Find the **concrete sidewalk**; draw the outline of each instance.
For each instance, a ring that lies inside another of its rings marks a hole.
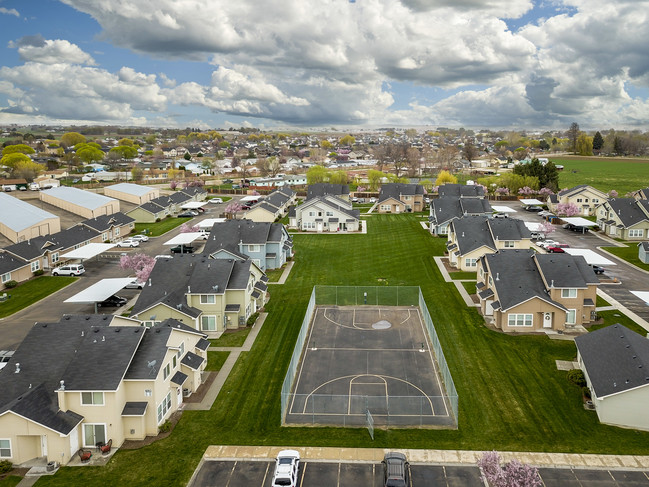
[[[259,317],[245,341],[241,347],[209,347],[207,351],[229,351],[230,353],[204,397],[202,401],[197,403],[185,403],[184,410],[209,410],[216,399],[220,391],[242,352],[246,352],[250,350],[268,314],[266,313],[260,313]]]
[[[288,262],[286,267],[282,273],[282,274],[277,282],[268,282],[268,285],[280,285],[285,283],[293,267],[294,263],[294,261],[289,261],[291,262]]]
[[[506,463],[514,458],[523,463],[538,467],[593,468],[618,469],[649,469],[649,456],[584,454],[549,453],[537,452],[498,452]],[[314,462],[349,462],[378,463],[382,461],[385,453],[394,449],[352,448],[310,447],[297,448],[303,460]],[[266,461],[275,459],[279,451],[285,449],[296,449],[292,446],[275,447],[263,446],[209,446],[203,456],[203,460],[217,460]],[[396,449],[406,455],[411,464],[475,465],[482,455],[483,451],[443,450]]]

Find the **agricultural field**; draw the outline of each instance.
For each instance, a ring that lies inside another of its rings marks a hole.
[[[556,164],[563,165],[565,169],[559,173],[560,189],[568,188],[582,184],[590,185],[602,191],[607,192],[615,189],[622,198],[626,193],[646,187],[649,183],[649,159],[641,159],[585,157],[565,157],[557,158],[551,157],[550,160]]]

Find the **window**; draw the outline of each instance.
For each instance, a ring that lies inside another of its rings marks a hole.
[[[593,198],[592,201],[592,203],[599,203],[599,199],[597,198]]]
[[[390,211],[391,209],[391,205],[387,204],[389,205],[381,205],[380,207],[381,211]]]
[[[574,309],[570,309],[567,311],[566,318],[566,324],[575,324],[576,322],[576,310]]]
[[[180,357],[184,355],[185,348],[184,346],[184,342],[185,341],[181,342],[177,356],[178,355]]]
[[[564,298],[576,298],[577,296],[577,289],[571,288],[567,288],[569,289],[562,289],[561,292],[561,297]]]
[[[120,234],[120,229],[119,227],[115,227],[114,232],[115,236],[119,236]]]
[[[39,261],[35,261],[31,263],[31,271],[34,272],[40,269],[40,263]]]
[[[171,391],[169,391],[167,395],[163,401],[157,406],[157,421],[159,425],[164,419],[167,413],[171,408]]]
[[[643,233],[644,233],[643,229],[629,229],[628,234],[629,237],[643,237]]]
[[[170,374],[170,363],[166,364],[163,370],[163,379],[167,379],[167,378]]]
[[[313,211],[309,211],[308,214],[308,216],[312,216],[311,217],[315,216],[315,212]]]
[[[493,285],[493,280],[491,276],[490,275],[488,280],[489,284],[489,285]]]
[[[9,439],[0,439],[0,458],[10,458],[12,457],[11,450],[11,440]]]
[[[206,295],[202,294],[201,296],[200,294],[200,303],[203,304],[214,304],[216,301],[216,295]]]
[[[477,259],[475,258],[469,258],[465,259],[465,266],[469,267],[473,267],[477,266]]]
[[[260,259],[252,259],[252,261],[256,266],[261,268],[261,263]]]
[[[81,392],[81,405],[104,405],[104,396],[103,392],[99,391],[100,392]]]
[[[504,248],[514,248],[515,244],[515,242],[513,241],[504,241]]]
[[[54,263],[55,263],[59,261],[59,254],[60,253],[56,252],[51,255],[51,262]]]
[[[201,330],[204,331],[215,331],[216,329],[216,317],[214,316],[201,316]]]
[[[326,211],[326,216],[329,217],[333,217],[334,214],[333,211]]]
[[[4,273],[6,274],[2,274],[1,278],[1,282],[4,283],[10,280],[11,280],[11,273]]]
[[[177,366],[177,357],[175,354],[172,358],[172,366],[174,370]]]
[[[107,439],[106,440],[105,425],[103,424],[83,424],[84,440],[84,447],[95,447],[99,442],[106,443]]]
[[[260,245],[252,244],[254,245],[248,245],[248,251],[251,252],[259,252],[260,250]]]
[[[508,325],[511,327],[516,326],[520,326],[531,327],[533,324],[533,314],[508,314]]]
[[[577,198],[577,203],[579,203],[583,202],[582,198]]]

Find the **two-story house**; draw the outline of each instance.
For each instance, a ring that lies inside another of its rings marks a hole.
[[[306,200],[318,197],[333,196],[348,202],[349,200],[349,186],[345,184],[317,183],[308,185]]]
[[[265,198],[254,205],[246,213],[245,218],[257,222],[273,222],[287,214],[291,205],[295,204],[296,200],[296,194],[289,186],[284,186],[270,194]]]
[[[478,282],[477,286],[481,312],[494,326],[505,332],[528,332],[550,330],[565,330],[575,326],[591,323],[595,309],[596,292],[599,281],[594,272],[582,256],[573,256],[569,254],[537,254],[532,250],[512,249],[484,255],[478,262]]]
[[[449,226],[452,221],[463,216],[477,216],[486,217],[492,215],[493,211],[487,199],[478,198],[443,197],[431,200],[429,221],[430,225],[430,232],[434,235],[447,235],[449,230]]]
[[[100,233],[102,242],[114,241],[121,239],[128,235],[135,227],[135,220],[121,212],[118,212],[111,215],[104,215],[82,221],[79,225],[88,227]]]
[[[449,255],[449,264],[463,271],[475,271],[477,267],[477,262],[483,255],[503,249],[529,249],[531,245],[531,233],[523,221],[511,218],[494,219],[481,216],[465,216],[452,220],[449,227],[447,247]]]
[[[601,230],[610,236],[627,240],[646,240],[649,236],[649,200],[630,198],[615,198],[604,201],[596,210],[597,222]]]
[[[202,252],[214,259],[233,259],[248,258],[263,271],[280,268],[293,257],[293,242],[284,225],[279,223],[255,222],[246,219],[240,220],[234,219],[214,224]]]
[[[425,192],[423,186],[416,184],[394,183],[388,183],[381,186],[377,206],[379,213],[391,213],[416,212],[423,211],[424,207],[424,196]]]
[[[550,211],[556,212],[558,204],[575,204],[579,209],[579,214],[585,216],[590,216],[595,214],[595,208],[607,200],[607,195],[601,191],[588,185],[579,185],[574,187],[560,191],[556,194],[548,195],[546,203]]]
[[[304,231],[319,232],[355,232],[360,230],[360,211],[353,208],[351,203],[335,196],[328,195],[321,197],[313,197],[306,200],[303,204],[292,207],[289,213],[289,226]]]
[[[249,259],[236,258],[228,259],[212,259],[206,254],[180,254],[168,259],[158,259],[131,312],[132,316],[147,323],[155,323],[169,318],[179,320],[194,329],[214,336],[228,328],[237,328],[245,325],[248,317],[263,307],[267,300],[267,276]]]
[[[16,351],[9,366],[0,371],[0,456],[14,463],[22,463],[38,457],[66,464],[83,448],[94,450],[97,444],[111,442],[113,447],[119,447],[127,439],[139,440],[158,433],[159,428],[183,402],[183,394],[194,392],[201,382],[201,373],[205,368],[209,343],[202,334],[172,319],[145,329],[136,320],[108,315],[72,316],[67,315],[57,323],[36,323]]]

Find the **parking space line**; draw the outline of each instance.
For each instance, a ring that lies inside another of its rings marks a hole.
[[[304,478],[305,474],[308,464],[308,462],[304,462],[303,465],[302,474],[300,480],[300,486],[304,487]]]
[[[226,487],[228,487],[233,476],[235,470],[238,463],[239,462],[235,460],[235,461],[233,464],[231,471],[229,475],[226,483]]]
[[[339,461],[338,466],[337,484],[337,487],[340,487],[340,480],[341,468],[341,464]]]
[[[261,486],[263,487],[265,484],[266,479],[268,475],[269,469],[271,464],[267,464],[264,476],[262,480],[262,482]],[[305,467],[306,469],[306,466]]]

